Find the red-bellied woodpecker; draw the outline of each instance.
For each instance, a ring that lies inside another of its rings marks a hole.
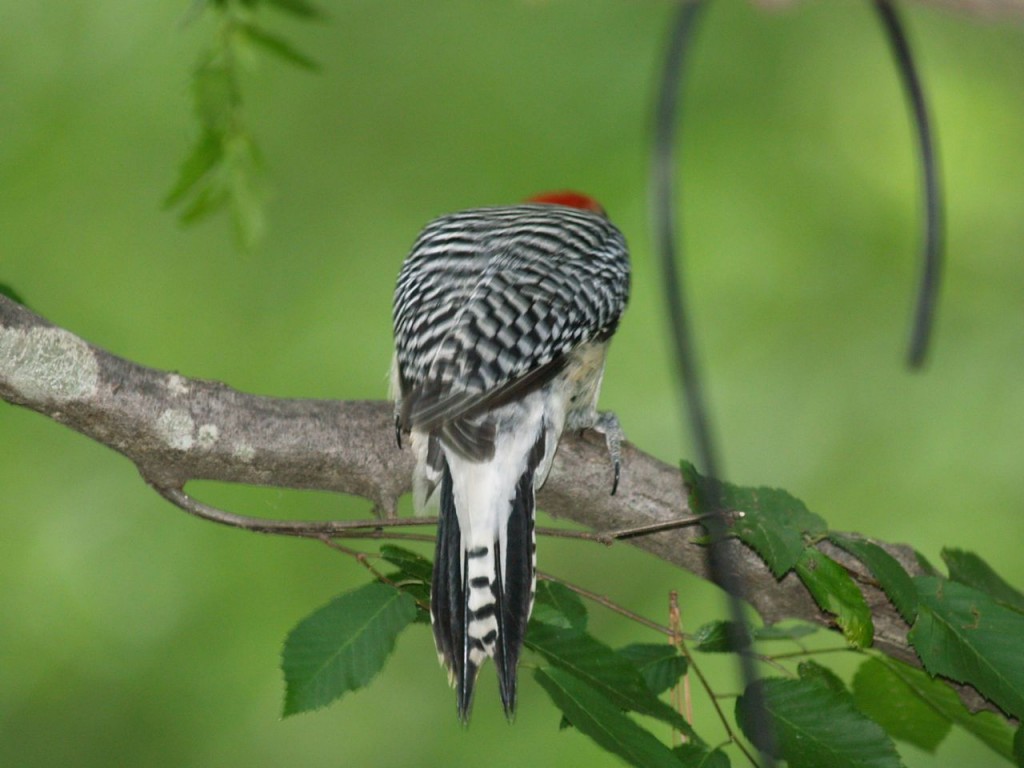
[[[516,670],[535,593],[534,493],[545,483],[562,429],[596,428],[605,433],[614,468],[613,493],[618,482],[621,430],[613,414],[596,412],[606,350],[628,300],[630,272],[626,241],[595,201],[576,192],[541,195],[521,205],[466,210],[434,219],[419,235],[398,276],[393,311],[396,350],[391,377],[398,439],[407,431],[416,459],[413,502],[418,512],[436,503],[439,514],[430,614],[438,653],[456,689],[458,717],[468,721],[477,671],[488,656],[495,658],[506,716],[513,717],[516,700]]]

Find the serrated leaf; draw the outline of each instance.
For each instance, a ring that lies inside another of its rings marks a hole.
[[[382,558],[399,569],[395,572],[387,575],[386,580],[411,596],[416,600],[418,609],[415,621],[419,623],[430,624],[431,583],[433,567],[431,562],[417,553],[394,545],[384,544],[379,548]]]
[[[288,634],[282,656],[282,668],[287,682],[283,716],[321,708],[349,691],[365,686],[380,670],[393,649],[397,636],[416,616],[416,604],[410,596],[383,583],[373,582],[336,598],[303,620]]]
[[[542,655],[552,664],[571,673],[622,709],[648,715],[666,722],[695,740],[699,740],[682,715],[660,700],[651,691],[637,668],[627,659],[585,632],[553,626],[531,620],[525,642],[526,646]]]
[[[620,711],[619,706],[566,670],[555,667],[537,669],[535,677],[561,711],[576,729],[593,740],[604,749],[620,757],[630,764],[642,768],[679,768],[680,764],[669,748]]]
[[[749,647],[751,639],[750,627],[731,621],[719,620],[706,623],[697,629],[693,637],[691,647],[702,652],[734,652],[739,649]]]
[[[265,30],[253,24],[240,25],[240,30],[251,44],[255,45],[287,62],[304,69],[312,71],[320,70],[319,64],[309,57],[299,51],[284,39]]]
[[[882,728],[857,710],[848,694],[839,693],[816,681],[772,678],[754,682],[738,699],[736,705],[736,720],[743,732],[753,741],[759,731],[754,727],[751,700],[752,688],[756,686],[774,730],[774,756],[785,759],[789,768],[900,768],[902,764],[892,741]],[[755,743],[763,751],[771,745]]]
[[[640,672],[652,693],[659,694],[675,686],[688,669],[687,659],[673,646],[666,643],[658,644],[650,644],[634,643],[619,649],[618,653],[633,663]]]
[[[879,677],[883,674],[874,667],[879,664],[892,678],[892,683],[881,682],[867,689],[861,694],[857,694],[858,678],[854,679],[855,695],[859,705],[864,698],[863,711],[874,718],[898,738],[903,738],[898,721],[904,715],[900,705],[906,704],[912,714],[917,708],[912,703],[913,699],[918,700],[943,720],[956,724],[963,728],[1004,758],[1011,758],[1012,729],[1004,718],[992,712],[969,713],[957,693],[945,682],[931,677],[925,671],[883,656],[861,665],[870,675]],[[892,713],[887,712],[887,701],[881,700],[866,701],[873,693],[890,691],[901,684],[907,695],[903,696],[891,692]],[[922,725],[922,738],[919,746],[926,748],[927,736]],[[943,735],[949,728],[935,724],[936,729]],[[917,744],[911,734],[907,734],[905,739]],[[895,729],[889,726],[896,722]]]
[[[917,577],[915,581],[920,597],[918,617],[908,636],[928,672],[934,675],[940,674],[953,680],[970,684],[1009,715],[1020,718],[1024,715],[1024,656],[1021,652],[1021,640],[1024,636],[1024,616],[998,603],[987,595],[963,584],[933,577]]]
[[[405,573],[400,570],[390,574],[386,574],[382,580],[386,584],[393,585],[402,592],[408,594],[416,602],[417,612],[414,622],[429,625],[431,621],[429,605],[431,600],[430,583],[425,584],[417,580],[410,581]]]
[[[915,558],[921,570],[923,575],[927,576],[944,577],[944,574],[938,569],[921,553],[915,550],[914,552]]]
[[[558,627],[575,629],[582,631],[586,629],[588,616],[586,607],[578,595],[566,586],[557,582],[544,580],[537,583],[534,607],[532,615],[538,622]]]
[[[681,764],[687,768],[730,768],[731,763],[726,753],[719,749],[713,749],[690,743],[684,743],[671,749]]]
[[[836,621],[848,642],[857,647],[867,647],[872,643],[874,629],[870,611],[859,589],[850,576],[839,564],[816,549],[810,548],[805,551],[796,565],[796,572],[821,609],[836,615]]]
[[[780,640],[784,639],[795,640],[815,633],[819,630],[818,626],[801,622],[784,625],[774,624],[753,628],[752,633],[755,640],[761,641]]]
[[[882,589],[907,623],[912,623],[916,615],[917,605],[917,591],[910,576],[898,561],[878,545],[865,539],[844,534],[830,533],[829,538],[832,542],[864,563],[878,581]]]
[[[691,508],[699,514],[715,511],[710,507],[744,512],[743,516],[736,520],[731,532],[755,550],[766,562],[774,575],[779,578],[794,567],[805,547],[804,535],[818,536],[825,533],[828,527],[822,518],[808,510],[804,504],[784,490],[765,487],[743,487],[701,476],[691,464],[682,461],[682,471],[691,495]]]
[[[1020,612],[1024,612],[1024,595],[1001,577],[991,566],[975,553],[955,548],[944,548],[941,553],[942,558],[948,567],[950,580],[962,583],[986,594],[1004,605]]]
[[[891,671],[888,666],[876,659],[868,659],[860,666],[853,679],[853,694],[855,703],[860,710],[884,727],[891,736],[933,753],[951,729],[952,724],[949,719],[937,711],[919,691]],[[924,679],[917,683],[927,687],[937,686],[955,698],[955,693],[939,681],[931,680],[925,673],[920,673]],[[936,689],[930,692],[929,696],[946,695]]]
[[[808,680],[822,685],[837,693],[849,696],[849,692],[844,682],[830,669],[812,660],[806,660],[798,663],[798,672],[800,679]]]
[[[433,565],[430,560],[413,551],[395,545],[385,544],[380,547],[380,553],[383,559],[400,569],[404,578],[417,579],[429,585],[432,579]]]

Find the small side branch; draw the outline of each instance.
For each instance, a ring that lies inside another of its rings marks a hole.
[[[375,520],[335,521],[292,521],[260,518],[233,513],[210,506],[185,493],[183,489],[163,486],[150,482],[150,486],[162,497],[181,509],[201,519],[250,532],[316,539],[352,537],[371,532],[404,527],[436,525],[437,519],[432,517],[398,518]],[[389,538],[396,538],[392,532]],[[424,538],[432,540],[433,536]]]

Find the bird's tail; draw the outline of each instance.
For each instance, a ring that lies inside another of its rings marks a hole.
[[[439,657],[448,670],[451,681],[456,690],[458,715],[463,722],[468,722],[477,674],[486,657],[493,657],[497,667],[501,698],[507,718],[513,719],[516,703],[517,667],[535,592],[534,475],[544,453],[544,438],[542,434],[526,463],[526,469],[517,481],[504,530],[463,532],[456,509],[452,474],[446,460],[441,474],[440,509],[431,598],[432,626]]]

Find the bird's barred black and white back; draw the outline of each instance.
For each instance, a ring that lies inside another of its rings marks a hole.
[[[543,371],[580,344],[612,335],[629,295],[629,266],[624,238],[604,215],[550,204],[525,204],[514,206],[474,209],[440,217],[424,227],[400,273],[395,291],[394,322],[403,425],[428,430],[514,392],[507,391],[532,372]]]
[[[561,205],[535,203],[463,211],[438,218],[424,228],[402,268],[396,286],[393,317],[396,348],[392,377],[398,433],[409,432],[417,461],[414,491],[417,509],[436,503],[440,511],[432,593],[432,621],[438,652],[456,685],[459,716],[467,720],[477,671],[488,655],[495,658],[505,712],[512,717],[516,696],[516,669],[535,588],[534,498],[547,476],[562,428],[594,426],[605,351],[629,298],[629,262],[624,238],[603,214]]]

